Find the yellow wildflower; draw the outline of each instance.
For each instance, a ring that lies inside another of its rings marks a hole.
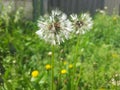
[[[116,15],[115,17],[114,15],[113,20],[116,21],[117,19]]]
[[[69,66],[70,69],[74,67],[73,66],[71,63]]]
[[[66,65],[67,63],[67,61],[64,61],[63,64]]]
[[[38,70],[36,70],[32,71],[32,75],[31,73],[32,77],[34,77],[34,78],[38,76],[39,73]]]
[[[99,90],[106,90],[104,88],[100,88]]]
[[[52,65],[48,64],[45,66],[46,70],[50,70],[51,68],[51,66]]]
[[[115,53],[113,54],[112,55],[113,58],[118,58],[118,54]]]
[[[62,71],[61,69],[61,74],[66,74],[67,72],[64,68]]]

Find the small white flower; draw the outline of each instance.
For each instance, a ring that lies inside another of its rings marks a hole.
[[[50,52],[52,51],[48,52],[48,56],[52,56],[52,52]]]
[[[53,10],[50,16],[46,16],[42,17],[38,20],[38,24],[39,30],[35,33],[38,34],[40,38],[45,40],[45,41],[50,43],[54,45],[59,44],[62,42],[64,42],[65,39],[69,39],[70,32],[72,31],[72,23],[67,19],[67,15],[58,10],[55,10],[54,12]]]
[[[77,34],[83,34],[87,31],[91,29],[93,25],[93,23],[92,19],[88,13],[84,13],[83,15],[82,13],[80,17],[76,16],[78,15],[76,14],[71,15],[71,20],[73,24],[75,31],[73,31]]]
[[[120,74],[115,74],[111,80],[111,84],[114,85],[120,86]]]

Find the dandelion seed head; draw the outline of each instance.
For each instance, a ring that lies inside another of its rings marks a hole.
[[[53,45],[60,44],[60,43],[65,41],[65,39],[69,39],[70,34],[72,31],[72,22],[71,24],[70,20],[67,19],[67,15],[62,12],[58,10],[53,10],[51,14],[51,15],[45,17],[41,17],[38,21],[38,25],[39,29],[40,30],[36,31],[36,33],[40,38],[45,40],[47,42],[51,43]]]
[[[71,20],[75,31],[74,30],[75,34],[83,34],[87,31],[88,31],[92,28],[93,24],[93,23],[92,19],[88,13],[84,13],[83,15],[82,13],[80,17],[77,16],[77,14],[69,15],[71,16]]]

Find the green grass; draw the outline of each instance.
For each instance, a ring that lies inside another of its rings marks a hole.
[[[66,41],[67,42],[63,43],[59,46],[55,46],[54,49],[54,79],[53,86],[54,90],[74,90],[72,89],[79,90],[119,90],[120,88],[120,64],[119,66],[120,58],[120,17],[113,15],[111,16],[97,13],[93,18],[94,22],[94,24],[93,29],[83,35],[76,37]],[[43,41],[44,40],[39,39],[35,32],[38,29],[35,22],[26,21],[24,24],[21,20],[16,23],[14,23],[13,19],[14,17],[10,19],[9,24],[6,24],[6,21],[3,21],[3,19],[0,19],[0,64],[1,62],[0,71],[0,79],[2,79],[0,86],[0,90],[50,90],[52,81],[51,78],[51,68],[50,70],[46,70],[45,66],[47,65],[45,64],[51,64],[51,62],[52,56],[47,54],[52,51],[52,46]],[[39,73],[37,77],[33,78],[31,74],[34,70],[38,70]],[[67,71],[63,73],[60,72],[64,69]],[[69,65],[73,65],[73,67],[69,69]],[[76,45],[77,44],[79,45],[77,47],[77,52],[76,49]],[[79,40],[78,44],[77,42],[77,40]],[[114,81],[112,83],[112,80],[116,80]]]

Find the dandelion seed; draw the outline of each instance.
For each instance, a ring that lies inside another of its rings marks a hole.
[[[85,13],[80,15],[82,16],[80,18],[76,15],[78,14],[73,14],[69,16],[71,16],[71,20],[73,24],[74,30],[75,30],[74,33],[77,34],[83,34],[87,31],[91,29],[93,25],[93,23],[92,19],[89,14]]]
[[[72,31],[72,23],[67,19],[67,15],[62,12],[58,10],[53,10],[50,16],[46,16],[42,17],[38,20],[38,25],[39,29],[36,33],[40,38],[45,40],[47,42],[51,43],[53,45],[59,44],[57,45],[61,44],[60,43],[65,41],[65,39],[69,39],[70,34]]]
[[[36,70],[32,71],[32,74],[31,74],[33,78],[37,77],[39,73],[38,70]]]
[[[66,74],[67,72],[64,68],[62,71],[61,69],[61,74]]]
[[[51,68],[51,66],[52,65],[48,64],[45,66],[46,70],[50,70]]]

